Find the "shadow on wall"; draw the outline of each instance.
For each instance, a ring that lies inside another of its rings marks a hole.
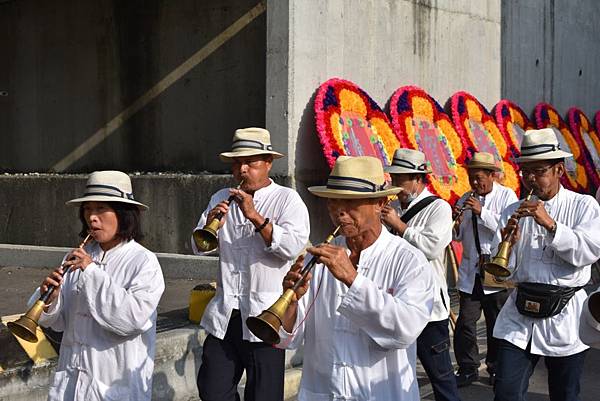
[[[314,102],[318,87],[312,94],[304,109],[297,132],[294,175],[296,179],[296,190],[304,201],[308,209],[310,217],[310,241],[315,244],[322,242],[327,235],[332,231],[333,227],[327,212],[325,201],[315,196],[308,191],[308,187],[316,185],[324,185],[330,170],[323,155],[322,147],[316,131],[314,107]]]

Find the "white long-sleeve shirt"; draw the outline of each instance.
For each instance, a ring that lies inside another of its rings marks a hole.
[[[556,233],[552,235],[543,227],[537,224],[532,217],[521,218],[519,224],[521,228],[519,240],[513,247],[509,261],[509,269],[514,272],[510,278],[516,282],[533,282],[572,287],[584,286],[590,280],[590,264],[596,261],[600,253],[600,207],[593,197],[576,193],[561,187],[557,195],[544,203],[545,210],[557,223]],[[578,353],[588,348],[578,337],[579,324],[582,307],[586,298],[586,291],[580,290],[571,299],[559,314],[549,318],[537,319],[521,315],[515,307],[516,291],[512,293],[498,316],[493,333],[494,337],[506,340],[524,350],[531,339],[531,353],[546,356],[566,356]],[[521,203],[517,202],[506,209],[502,214],[500,227],[503,227]],[[500,234],[498,230],[495,244],[500,243]]]
[[[482,205],[480,216],[477,216],[477,222],[478,232],[481,249],[482,254],[489,254],[493,257],[492,246],[499,223],[500,217],[504,209],[518,200],[514,190],[494,182],[491,192],[482,197],[480,195],[478,198]],[[477,250],[472,223],[472,211],[468,209],[464,211],[458,234],[454,239],[462,242],[463,248],[462,260],[459,269],[459,277],[457,286],[460,291],[471,294],[472,293],[478,268],[479,255]],[[485,295],[503,290],[499,288],[484,287],[483,288]],[[460,207],[472,193],[468,192],[461,197],[457,203]]]
[[[87,401],[121,399],[136,401],[151,400],[156,330],[156,309],[164,289],[164,282],[159,262],[154,254],[136,242],[132,240],[120,244],[104,253],[96,242],[85,248],[93,261],[84,271],[78,270],[66,274],[58,298],[40,318],[40,325],[64,332],[56,371],[51,382],[48,400],[76,400]]]
[[[587,298],[582,306],[582,310],[580,320],[579,336],[584,343],[591,347],[595,348],[600,349],[600,323],[592,314],[589,309],[588,303],[592,295],[596,294],[600,294],[600,289],[598,289]]]
[[[425,255],[434,271],[434,278],[436,286],[434,306],[430,321],[440,321],[448,318],[450,303],[447,284],[445,249],[450,243],[452,239],[452,210],[449,204],[441,199],[436,199],[409,220],[407,227],[402,237],[418,249]],[[423,199],[433,195],[426,188],[409,204],[407,209],[403,212],[398,201],[392,202],[392,207],[401,215],[406,212]]]
[[[239,309],[244,323],[248,316],[257,316],[278,299],[281,294],[281,283],[292,263],[308,242],[310,224],[308,210],[299,195],[291,189],[279,185],[271,181],[270,185],[255,191],[253,198],[254,206],[260,215],[269,219],[272,224],[272,241],[270,247],[266,245],[260,233],[255,233],[255,227],[251,221],[247,220],[236,203],[232,201],[224,223],[218,234],[219,246],[219,271],[216,294],[207,306],[202,318],[201,325],[211,334],[220,339],[224,338],[230,317],[233,309]],[[214,194],[202,215],[195,230],[199,230],[205,225],[208,212],[230,196],[229,189],[225,188]],[[255,342],[261,341],[250,332],[243,323],[243,339]],[[191,242],[195,254],[202,254],[198,250],[192,237]]]
[[[422,253],[403,239],[390,233],[383,226],[381,234],[371,246],[361,252],[357,268],[358,274],[350,288],[333,277],[327,268],[321,264],[315,265],[309,291],[299,300],[295,332],[293,338],[281,328],[281,347],[296,348],[304,341],[304,354],[303,371],[298,399],[304,401],[344,400],[371,401],[382,400],[419,401],[418,384],[416,378],[416,355],[415,340],[429,321],[434,299],[434,287],[433,270]],[[332,243],[345,247],[345,239],[338,237]],[[306,311],[315,300],[307,317]]]

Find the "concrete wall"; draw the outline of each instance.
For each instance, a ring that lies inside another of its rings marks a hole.
[[[104,0],[19,0],[0,2],[0,158],[0,171],[17,172],[46,171],[98,130],[257,4],[260,0],[130,0],[126,1]],[[218,153],[229,148],[234,129],[243,126],[264,126],[266,15],[262,13],[222,46],[129,119],[106,140],[64,171],[71,172],[87,172],[97,169],[113,168],[129,171],[224,171],[226,167],[217,158]]]
[[[79,243],[78,233],[81,228],[77,213],[77,208],[65,205],[66,201],[82,195],[85,184],[85,175],[75,175],[29,174],[31,175],[0,175],[0,243],[74,247]],[[212,194],[221,188],[231,186],[233,182],[231,175],[198,175],[148,174],[131,177],[135,197],[150,207],[149,211],[143,213],[142,220],[143,230],[146,236],[143,242],[151,251],[191,254],[190,235]],[[287,180],[275,177],[278,182],[286,184]]]
[[[597,21],[600,11],[600,3],[596,0],[504,0],[502,4],[502,96],[511,99],[521,106],[526,113],[530,113],[538,102],[543,101],[553,104],[563,116],[571,106],[578,106],[591,118],[600,108],[600,82],[597,78],[600,72],[600,26]]]
[[[500,98],[500,0],[476,1],[340,0],[268,0],[267,5],[267,83],[266,116],[267,127],[273,132],[287,132],[287,165],[279,164],[277,172],[291,175],[299,191],[310,206],[313,230],[312,241],[321,241],[329,227],[322,204],[306,191],[306,187],[323,181],[328,170],[315,132],[313,102],[316,88],[327,79],[336,76],[351,80],[363,88],[383,107],[397,88],[406,85],[420,85],[443,104],[457,90],[466,90],[477,96],[486,106],[492,107]]]

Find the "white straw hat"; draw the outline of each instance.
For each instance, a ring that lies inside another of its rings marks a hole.
[[[427,174],[432,172],[427,165],[424,153],[420,151],[406,148],[400,148],[395,151],[393,156],[392,165],[384,168],[385,172],[393,174]]]
[[[222,161],[231,162],[233,158],[267,154],[272,155],[275,159],[283,157],[284,155],[278,152],[273,151],[270,138],[270,134],[268,130],[261,128],[245,128],[236,130],[233,139],[231,152],[224,152],[219,155]]]
[[[134,200],[130,178],[126,173],[119,171],[109,171],[97,171],[90,174],[86,184],[86,191],[82,197],[70,200],[65,204],[77,206],[83,202],[93,201],[104,202],[116,202],[132,204],[137,206],[143,210],[147,210],[148,206]]]
[[[374,157],[366,156],[355,157],[345,156],[339,156],[335,163],[325,186],[314,186],[307,189],[316,196],[327,198],[346,199],[377,198],[396,194],[400,192],[401,188],[386,185],[383,168],[380,160]]]
[[[483,152],[475,152],[472,157],[467,164],[467,169],[480,169],[496,171],[502,171],[502,169],[498,166],[497,162],[494,157],[491,153]]]
[[[573,156],[572,154],[561,150],[557,135],[554,128],[543,128],[545,129],[533,130],[528,130],[524,133],[520,148],[521,156],[516,159],[517,162],[522,162],[544,160],[548,160],[564,158]]]

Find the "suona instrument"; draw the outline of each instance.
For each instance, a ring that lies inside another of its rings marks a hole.
[[[220,212],[213,219],[200,230],[194,231],[193,235],[194,241],[199,251],[208,252],[215,250],[218,246],[218,232],[221,220],[224,217],[224,213]],[[227,204],[229,204],[236,198],[232,194],[227,200]],[[243,179],[236,188],[239,189],[243,183]]]
[[[282,324],[283,317],[287,310],[292,300],[296,289],[300,287],[308,274],[317,262],[318,258],[313,256],[309,262],[304,266],[300,273],[301,277],[292,288],[288,288],[272,306],[262,312],[259,316],[247,318],[246,323],[250,331],[257,337],[266,343],[272,344],[276,344],[280,342],[279,329]],[[324,241],[325,244],[330,243],[335,237],[341,226],[338,226]]]
[[[453,221],[452,227],[454,227],[458,222],[463,213],[468,209],[468,207],[464,202],[463,204],[459,210],[458,211]],[[471,191],[471,192],[465,201],[466,203],[466,200],[476,195],[475,191]]]
[[[38,340],[36,333],[38,322],[47,301],[50,297],[57,287],[51,285],[46,292],[37,300],[25,314],[15,321],[6,323],[8,328],[15,336],[29,342],[36,343]],[[83,248],[92,237],[90,232],[79,245],[78,248]],[[67,274],[70,269],[70,265],[63,273],[63,277]],[[66,262],[61,265],[63,268]]]
[[[504,237],[498,247],[498,250],[496,255],[483,265],[486,272],[498,277],[507,277],[511,275],[511,272],[508,268],[508,264],[512,248],[511,240],[515,232],[516,224]],[[533,194],[533,189],[531,189],[524,201],[529,201]]]

